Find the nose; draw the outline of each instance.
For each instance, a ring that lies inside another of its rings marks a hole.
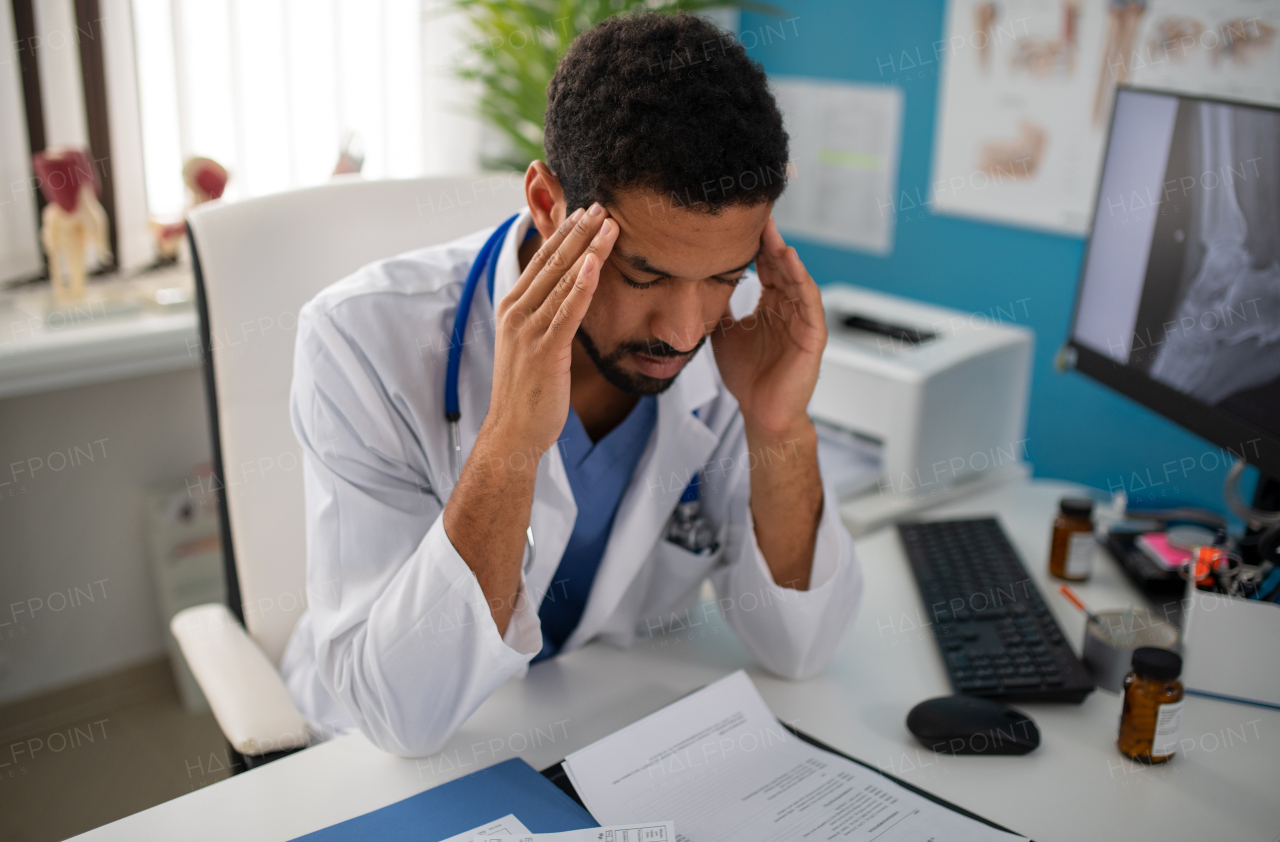
[[[692,351],[705,335],[707,326],[703,316],[704,303],[701,283],[672,283],[659,303],[650,320],[651,335],[665,342],[682,353]]]

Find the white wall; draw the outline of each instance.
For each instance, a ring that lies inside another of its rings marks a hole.
[[[0,400],[0,702],[30,695],[107,672],[163,653],[164,641],[142,531],[142,491],[148,483],[183,475],[210,455],[201,371],[193,369],[40,394]],[[70,460],[53,455],[71,450]]]

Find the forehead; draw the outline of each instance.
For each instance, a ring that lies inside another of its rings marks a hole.
[[[703,279],[740,267],[752,260],[758,250],[760,238],[772,208],[772,203],[725,207],[714,215],[683,207],[673,205],[671,199],[651,191],[633,190],[618,193],[608,207],[610,214],[619,224],[619,234],[614,251],[633,257],[642,257],[650,264],[680,278]]]

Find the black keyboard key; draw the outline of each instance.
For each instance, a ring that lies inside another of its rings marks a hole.
[[[971,692],[997,689],[1001,683],[994,678],[974,678],[961,682],[956,682],[955,687],[963,692]]]
[[[1002,683],[1005,688],[1014,689],[1030,688],[1039,686],[1043,683],[1040,678],[1036,676],[1020,676],[1012,678],[1003,678]]]

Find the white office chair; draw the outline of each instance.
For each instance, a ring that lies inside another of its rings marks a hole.
[[[289,397],[297,316],[300,307],[325,287],[377,259],[444,242],[497,223],[525,205],[522,177],[515,173],[468,177],[386,181],[349,180],[231,204],[212,203],[191,212],[189,229],[201,322],[201,346],[211,427],[214,478],[221,516],[228,603],[198,606],[178,613],[170,625],[221,729],[246,769],[308,743],[308,731],[277,670],[293,627],[306,608],[304,500],[301,451],[290,424]]]

